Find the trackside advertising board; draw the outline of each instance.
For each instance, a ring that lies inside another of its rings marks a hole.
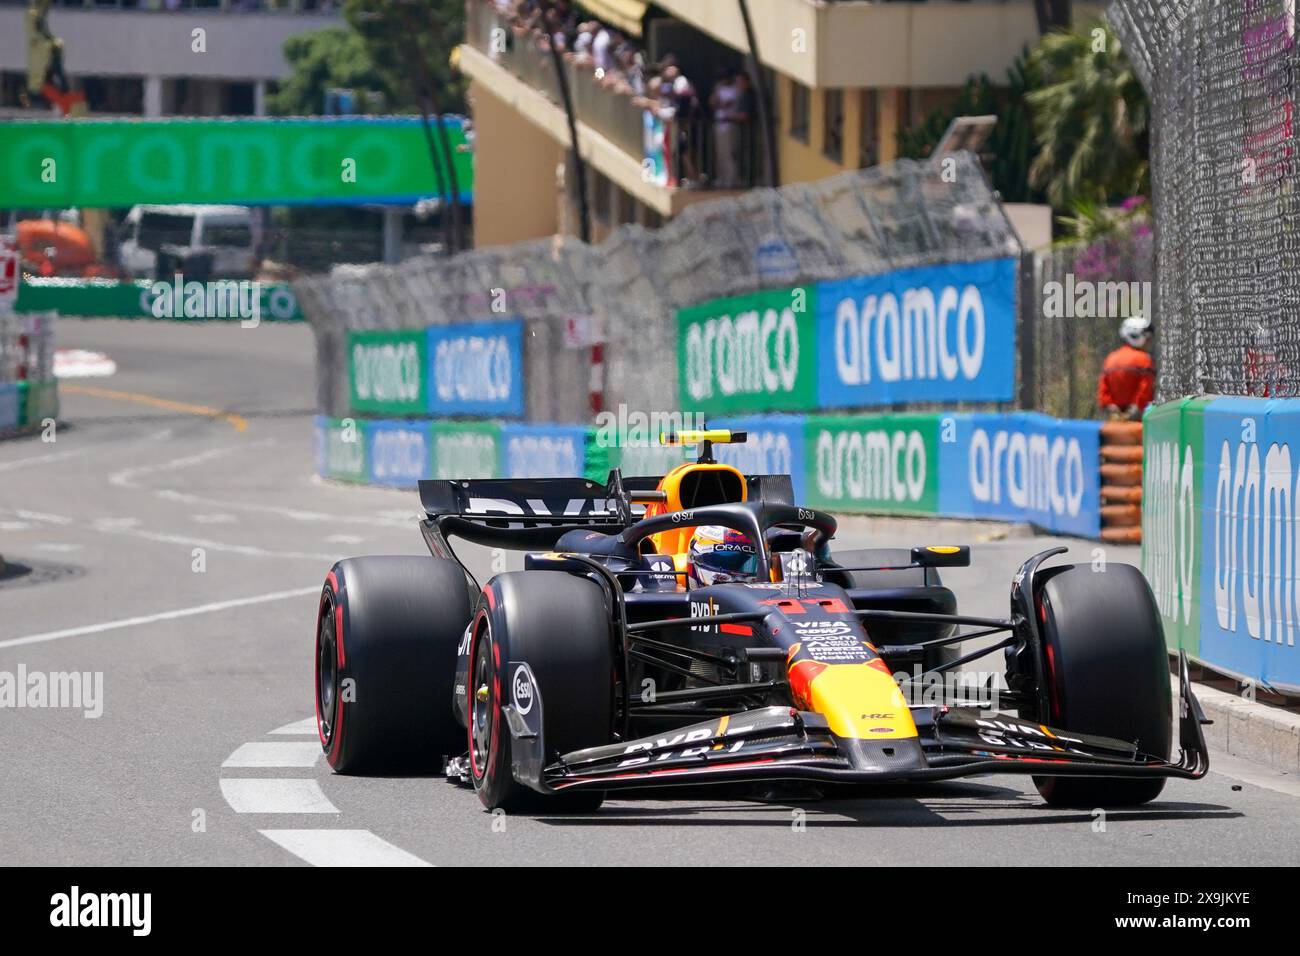
[[[431,429],[428,421],[380,421],[366,421],[364,429],[366,442],[368,481],[372,484],[403,488],[414,487],[419,479],[431,477]]]
[[[196,309],[190,296],[182,294],[177,305],[173,306],[172,282],[158,283],[148,280],[122,281],[102,279],[58,278],[29,278],[20,283],[15,310],[22,313],[55,311],[64,316],[125,318],[132,319],[227,320],[241,321],[250,318],[234,309],[208,307],[210,299],[214,306],[226,306],[230,296],[211,291],[197,300],[203,305]],[[257,321],[303,321],[303,316],[292,289],[287,283],[258,283]]]
[[[10,120],[0,126],[0,208],[128,207],[140,203],[230,203],[243,205],[340,204],[380,203],[405,205],[439,194],[439,185],[451,182],[440,153],[433,158],[441,168],[435,177],[419,117],[181,118],[149,119]],[[472,202],[473,160],[465,145],[463,119],[444,116],[461,202]]]
[[[868,407],[897,403],[1013,400],[1015,387],[1016,263],[1012,258],[898,270],[886,274],[818,284],[816,294],[818,381],[817,397],[820,408]]]
[[[407,330],[352,331],[348,333],[348,361],[351,408],[355,411],[410,416],[469,416],[518,417],[524,413],[523,352],[523,323],[519,319],[496,322],[466,323]]]
[[[1027,522],[1056,532],[1094,538],[1100,535],[1100,423],[1057,419],[1037,413],[959,414],[940,416],[939,512],[945,515]]]
[[[503,477],[516,478],[573,477],[586,475],[585,453],[588,431],[585,426],[552,425],[526,425],[508,424],[501,427],[503,449],[502,456]]]
[[[432,477],[440,479],[463,479],[501,477],[501,424],[489,422],[436,422],[431,424]]]
[[[806,491],[810,505],[828,509],[905,514],[936,514],[938,509],[939,465],[937,442],[939,416],[932,414],[868,416],[808,416],[805,426]]]
[[[681,408],[710,413],[810,410],[816,405],[815,290],[809,285],[706,302],[679,310],[677,351]]]
[[[429,368],[428,411],[434,415],[469,415],[518,417],[524,414],[523,359],[523,321],[515,319],[496,322],[465,323],[430,327],[427,331],[427,349]]]
[[[888,273],[766,291],[693,305],[677,311],[679,398],[683,408],[709,415],[868,407],[920,402],[961,401],[1005,402],[1015,398],[1017,262],[1012,258],[895,270]]]
[[[720,444],[714,446],[714,457],[719,462],[732,465],[747,475],[758,474],[791,475],[795,502],[805,502],[807,498],[804,431],[805,420],[801,416],[783,415],[772,415],[712,420],[709,426],[747,432],[746,443]]]
[[[355,411],[417,416],[427,415],[427,337],[424,330],[399,330],[395,331],[353,331],[348,334],[348,360],[351,408]]]
[[[318,415],[315,420],[314,439],[314,457],[317,473],[324,477],[350,481],[365,482],[368,478],[366,463],[366,441],[364,431],[366,423],[359,419],[337,419]]]
[[[1149,410],[1144,438],[1147,472],[1145,476],[1143,565],[1160,605],[1169,644],[1186,648],[1208,665],[1256,682],[1292,692],[1300,691],[1300,575],[1296,572],[1300,541],[1296,519],[1300,488],[1300,399],[1209,398],[1172,403]]]

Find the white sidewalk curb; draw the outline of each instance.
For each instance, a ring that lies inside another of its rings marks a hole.
[[[1207,743],[1210,747],[1282,772],[1300,775],[1300,715],[1259,703],[1201,684],[1193,683],[1193,690],[1207,715],[1214,723],[1203,728]]]

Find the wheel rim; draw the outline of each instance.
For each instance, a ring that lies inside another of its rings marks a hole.
[[[470,720],[470,735],[471,765],[476,778],[483,778],[486,774],[492,754],[495,718],[495,700],[490,637],[485,627],[476,644],[476,650],[469,690],[471,697]]]
[[[317,661],[317,702],[319,714],[320,732],[324,745],[328,749],[334,730],[337,699],[337,655],[332,606],[327,605],[321,619]]]

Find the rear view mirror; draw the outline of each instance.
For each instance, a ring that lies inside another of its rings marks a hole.
[[[966,567],[970,565],[970,546],[920,546],[911,548],[911,560],[913,565],[923,567]]]

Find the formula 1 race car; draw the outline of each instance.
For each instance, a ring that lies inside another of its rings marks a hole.
[[[630,478],[612,470],[606,484],[576,478],[420,481],[421,528],[432,557],[362,557],[337,562],[323,587],[316,628],[316,704],[321,745],[337,773],[386,773],[436,765],[475,789],[486,808],[545,812],[595,809],[607,793],[642,788],[805,781],[823,785],[925,781],[988,773],[1029,773],[1048,804],[1092,807],[1134,805],[1156,798],[1168,777],[1201,778],[1208,770],[1202,711],[1190,689],[1185,658],[1179,660],[1179,757],[1171,763],[1172,705],[1166,644],[1151,590],[1137,569],[1124,564],[1042,566],[1063,547],[1029,557],[1014,576],[1007,618],[962,616],[938,569],[970,564],[969,548],[942,546],[831,552],[837,521],[823,511],[795,506],[788,476],[748,475],[712,459],[713,442],[743,440],[744,434],[710,429],[669,438],[701,447],[699,457],[655,478]],[[1000,650],[1005,658],[1005,684],[995,705],[915,698],[974,659]],[[449,546],[451,537],[525,552],[525,570],[497,574],[480,587]],[[710,553],[737,573],[704,575],[691,565],[703,529],[713,529]],[[963,656],[958,645],[977,638],[983,646]]]

